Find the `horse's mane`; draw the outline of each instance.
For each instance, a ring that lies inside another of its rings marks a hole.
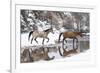
[[[44,32],[46,32],[50,30],[51,29],[48,29],[44,30]]]

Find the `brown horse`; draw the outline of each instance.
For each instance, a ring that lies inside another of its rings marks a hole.
[[[63,39],[62,43],[63,55],[61,52],[59,47],[59,52],[61,56],[66,56],[72,53],[77,53],[78,45],[77,46],[76,44],[77,48],[74,48],[74,42],[76,38],[76,43],[78,43],[77,35],[78,36],[82,37],[82,32],[62,32],[64,33],[60,33],[58,42],[60,42],[60,38],[62,34],[63,35]],[[67,44],[67,42],[66,38],[74,39],[73,40],[73,50],[67,51],[64,49],[64,42],[65,40]]]
[[[75,49],[74,46],[74,42],[76,38],[76,43],[78,43],[78,41],[77,36],[81,36],[82,38],[82,33],[80,32],[62,32],[64,33],[60,33],[58,42],[60,42],[60,38],[62,34],[63,36],[62,46],[63,50],[65,50],[64,47],[64,42],[65,40],[67,44],[67,42],[66,38],[74,39],[73,40],[73,49]]]

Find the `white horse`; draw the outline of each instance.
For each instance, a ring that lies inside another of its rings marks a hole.
[[[43,38],[42,44],[44,44],[45,37],[47,39],[48,39],[47,43],[48,41],[49,43],[49,38],[47,37],[49,33],[50,32],[54,33],[53,32],[52,26],[51,28],[46,30],[40,31],[37,30],[33,31],[30,32],[28,38],[29,41],[30,39],[31,34],[32,36],[31,43],[32,45],[33,37],[37,44],[39,42],[36,40],[38,37]]]

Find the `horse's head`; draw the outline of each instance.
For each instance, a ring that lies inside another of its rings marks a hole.
[[[53,28],[51,27],[49,31],[50,32],[54,34]]]
[[[51,27],[48,29],[43,31],[49,33],[50,32],[54,34],[53,28]]]
[[[79,32],[80,37],[84,37],[83,36],[82,32]]]
[[[80,36],[83,37],[85,35],[86,35],[87,32],[85,32],[81,30],[80,32]]]
[[[83,37],[83,35],[84,34],[80,33],[80,36]]]

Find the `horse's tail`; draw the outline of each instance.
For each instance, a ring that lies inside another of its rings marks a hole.
[[[30,39],[30,37],[33,32],[32,30],[29,34],[28,39],[29,41]]]
[[[60,42],[60,38],[63,33],[60,33],[58,42]]]

